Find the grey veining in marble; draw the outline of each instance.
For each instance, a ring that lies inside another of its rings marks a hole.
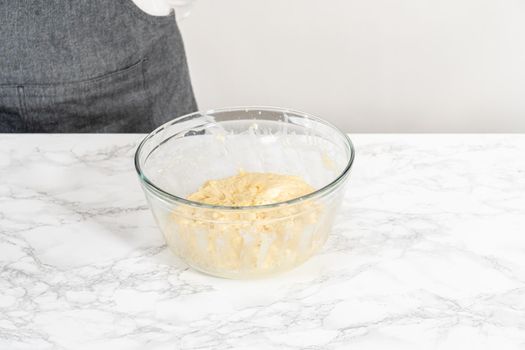
[[[0,135],[0,349],[413,349],[525,349],[525,135],[354,135],[357,155],[346,198],[332,234],[322,252],[293,271],[270,278],[247,281],[234,281],[210,277],[190,270],[167,250],[160,232],[156,228],[134,173],[132,158],[139,135]]]

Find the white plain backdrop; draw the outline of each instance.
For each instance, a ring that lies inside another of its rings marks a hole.
[[[309,112],[329,120],[348,132],[525,132],[525,1],[521,0],[198,0],[193,7],[191,15],[179,24],[184,37],[195,91],[201,109],[243,105],[267,105],[287,107]]]

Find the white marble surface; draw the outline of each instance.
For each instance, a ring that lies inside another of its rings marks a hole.
[[[523,349],[525,345],[525,135],[354,135],[357,157],[344,204],[331,237],[323,251],[298,269],[272,278],[248,281],[234,281],[209,277],[188,269],[167,250],[140,191],[132,161],[138,135],[0,135],[0,349],[494,349]]]

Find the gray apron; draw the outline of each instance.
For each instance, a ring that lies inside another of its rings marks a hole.
[[[160,17],[152,16],[145,13],[129,0],[0,0],[0,132],[127,132],[131,133],[146,132],[175,117],[195,111],[196,105],[189,77],[182,39],[173,15]]]

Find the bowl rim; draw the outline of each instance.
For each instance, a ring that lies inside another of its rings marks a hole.
[[[312,114],[293,109],[270,106],[235,106],[231,107],[217,108],[193,112],[173,119],[163,124],[145,136],[136,149],[134,159],[135,169],[141,181],[148,189],[152,190],[163,197],[163,199],[197,208],[220,210],[248,210],[267,209],[286,206],[317,198],[331,192],[338,187],[349,174],[355,158],[355,148],[349,136],[331,123],[323,119]],[[339,175],[333,180],[324,186],[316,190],[305,195],[288,200],[269,204],[250,206],[233,206],[213,205],[194,201],[181,197],[177,196],[162,189],[153,183],[150,179],[146,177],[140,166],[139,157],[146,142],[158,133],[180,120],[199,115],[204,115],[222,112],[242,111],[247,112],[251,110],[258,111],[269,111],[296,114],[302,117],[316,121],[326,125],[339,133],[345,141],[345,145],[350,152],[350,157],[345,167]]]

